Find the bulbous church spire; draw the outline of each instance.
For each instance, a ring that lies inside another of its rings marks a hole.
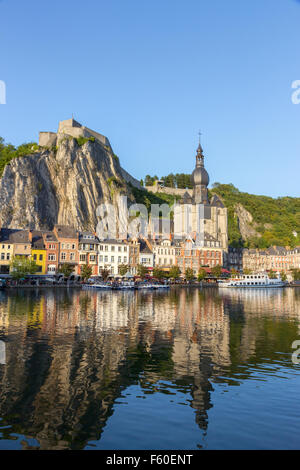
[[[208,192],[207,188],[209,183],[209,176],[204,166],[204,160],[203,149],[199,140],[199,145],[197,149],[196,160],[196,165],[194,170],[192,174],[193,194],[193,198],[195,203],[199,204],[204,203],[208,203]]]

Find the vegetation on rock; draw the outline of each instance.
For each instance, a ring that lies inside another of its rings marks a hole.
[[[25,143],[17,147],[16,147],[11,144],[6,144],[3,138],[0,136],[0,177],[2,176],[4,169],[6,165],[10,164],[12,159],[32,154],[40,149],[38,144],[34,142]]]

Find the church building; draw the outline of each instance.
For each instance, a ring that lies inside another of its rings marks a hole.
[[[223,264],[228,250],[227,208],[223,204],[219,197],[215,193],[209,200],[208,190],[209,176],[204,166],[204,159],[203,150],[201,144],[199,143],[196,156],[196,165],[191,177],[193,186],[192,194],[187,191],[175,207],[174,214],[174,237],[178,239],[184,240],[182,247],[182,253],[178,260],[178,263],[183,271],[185,266],[191,267],[197,270],[202,266],[213,266],[219,264]],[[185,253],[188,258],[185,260]]]

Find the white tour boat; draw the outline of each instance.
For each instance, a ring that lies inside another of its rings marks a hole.
[[[281,279],[280,274],[274,279],[270,278],[267,273],[255,273],[257,274],[241,275],[230,279],[218,281],[218,286],[224,288],[266,288],[285,287],[286,283]]]

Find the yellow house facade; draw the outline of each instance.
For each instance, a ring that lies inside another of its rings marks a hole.
[[[31,259],[36,263],[38,267],[38,271],[36,273],[37,275],[41,275],[46,274],[46,246],[45,248],[42,232],[38,231],[32,231],[31,234],[32,241],[31,254]]]

